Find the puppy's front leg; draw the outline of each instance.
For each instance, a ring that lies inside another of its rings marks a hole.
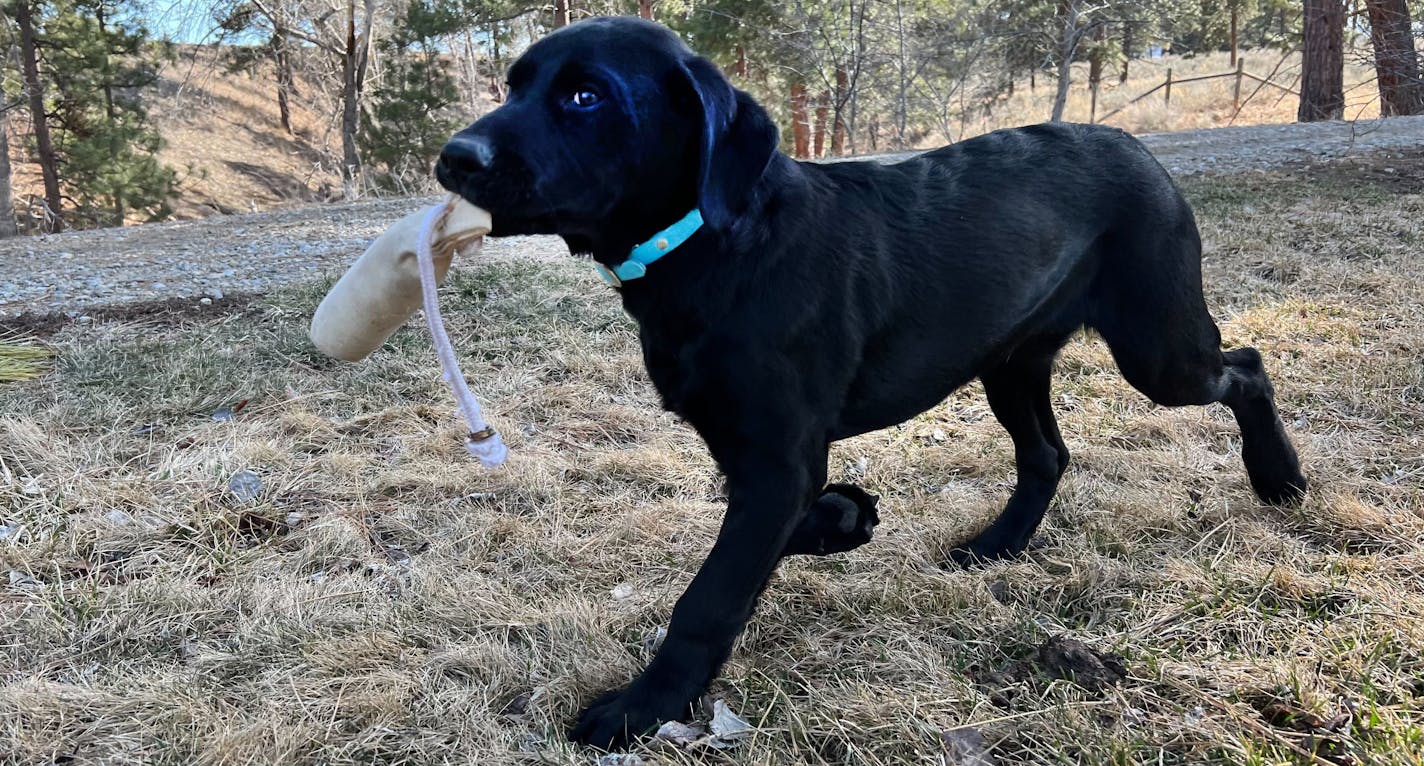
[[[784,546],[825,480],[827,446],[808,437],[742,444],[730,452],[709,443],[727,475],[729,506],[717,539],[704,564],[674,608],[666,638],[649,666],[626,688],[605,693],[584,710],[569,736],[574,741],[605,748],[619,746],[665,721],[687,718],[690,706],[716,674],[752,612],[757,599],[781,557]]]

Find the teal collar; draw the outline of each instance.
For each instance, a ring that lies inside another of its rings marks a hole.
[[[670,226],[660,231],[633,249],[627,259],[611,268],[597,262],[593,263],[602,278],[610,285],[618,288],[624,282],[642,277],[646,274],[647,267],[684,243],[703,226],[703,219],[699,209],[694,208],[691,212]]]

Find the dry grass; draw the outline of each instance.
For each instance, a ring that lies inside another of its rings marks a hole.
[[[514,455],[506,468],[487,472],[469,460],[423,333],[409,328],[365,366],[341,366],[317,357],[302,332],[324,285],[277,297],[244,315],[206,322],[164,315],[60,331],[56,374],[0,390],[0,571],[12,572],[0,599],[0,761],[13,764],[592,763],[560,737],[583,699],[628,678],[645,662],[644,640],[663,622],[715,533],[721,507],[711,465],[695,435],[656,409],[630,325],[592,271],[579,264],[499,264],[457,274],[445,296],[459,347]],[[1237,432],[1224,409],[1157,409],[1125,385],[1096,341],[1073,342],[1062,360],[1054,394],[1074,460],[1036,549],[1021,560],[968,572],[942,568],[945,551],[989,521],[1013,482],[1010,446],[973,386],[912,422],[837,445],[831,469],[884,496],[877,540],[850,554],[783,565],[713,691],[760,730],[730,754],[648,749],[643,758],[670,763],[940,763],[942,729],[971,725],[983,733],[999,763],[1419,763],[1424,751],[1424,293],[1420,279],[1423,157],[1388,173],[1381,167],[1252,175],[1190,183],[1207,239],[1209,299],[1229,341],[1262,349],[1315,488],[1301,510],[1273,510],[1255,502],[1239,462]],[[1036,646],[1060,633],[1125,657],[1130,676],[1100,694],[1045,675],[1033,661]],[[231,475],[247,468],[262,478],[261,496],[244,505],[226,489]],[[229,421],[211,413],[250,399]]]

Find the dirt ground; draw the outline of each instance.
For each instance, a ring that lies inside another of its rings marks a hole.
[[[562,734],[584,701],[638,671],[715,533],[723,503],[712,465],[694,434],[658,409],[629,322],[590,269],[572,260],[499,257],[455,273],[443,296],[462,361],[513,456],[499,471],[470,462],[426,338],[414,323],[364,365],[342,365],[319,357],[304,333],[325,281],[299,271],[266,294],[212,306],[178,301],[31,324],[58,354],[52,375],[0,388],[0,691],[0,764],[834,763],[1415,764],[1424,756],[1424,264],[1424,153],[1394,151],[1336,161],[1183,178],[1204,232],[1207,297],[1228,345],[1260,348],[1313,488],[1301,509],[1264,508],[1252,495],[1240,463],[1238,431],[1224,408],[1156,408],[1121,381],[1103,345],[1084,337],[1060,357],[1052,395],[1073,460],[1036,545],[1020,559],[964,572],[946,564],[946,553],[992,519],[1013,486],[1012,449],[974,384],[911,422],[835,445],[830,474],[882,496],[876,540],[849,554],[783,564],[709,697],[751,724],[751,732],[728,740],[684,732],[605,759],[565,745]]]

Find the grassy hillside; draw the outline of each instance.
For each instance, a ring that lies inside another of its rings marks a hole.
[[[274,78],[270,66],[264,66],[255,74],[227,71],[216,48],[184,48],[178,59],[163,70],[163,80],[150,108],[167,143],[161,158],[182,173],[182,198],[177,217],[186,218],[222,213],[271,209],[293,203],[320,201],[340,194],[339,158],[340,144],[336,111],[319,90],[321,83],[299,82],[291,106],[292,135],[288,135],[280,126]]]

